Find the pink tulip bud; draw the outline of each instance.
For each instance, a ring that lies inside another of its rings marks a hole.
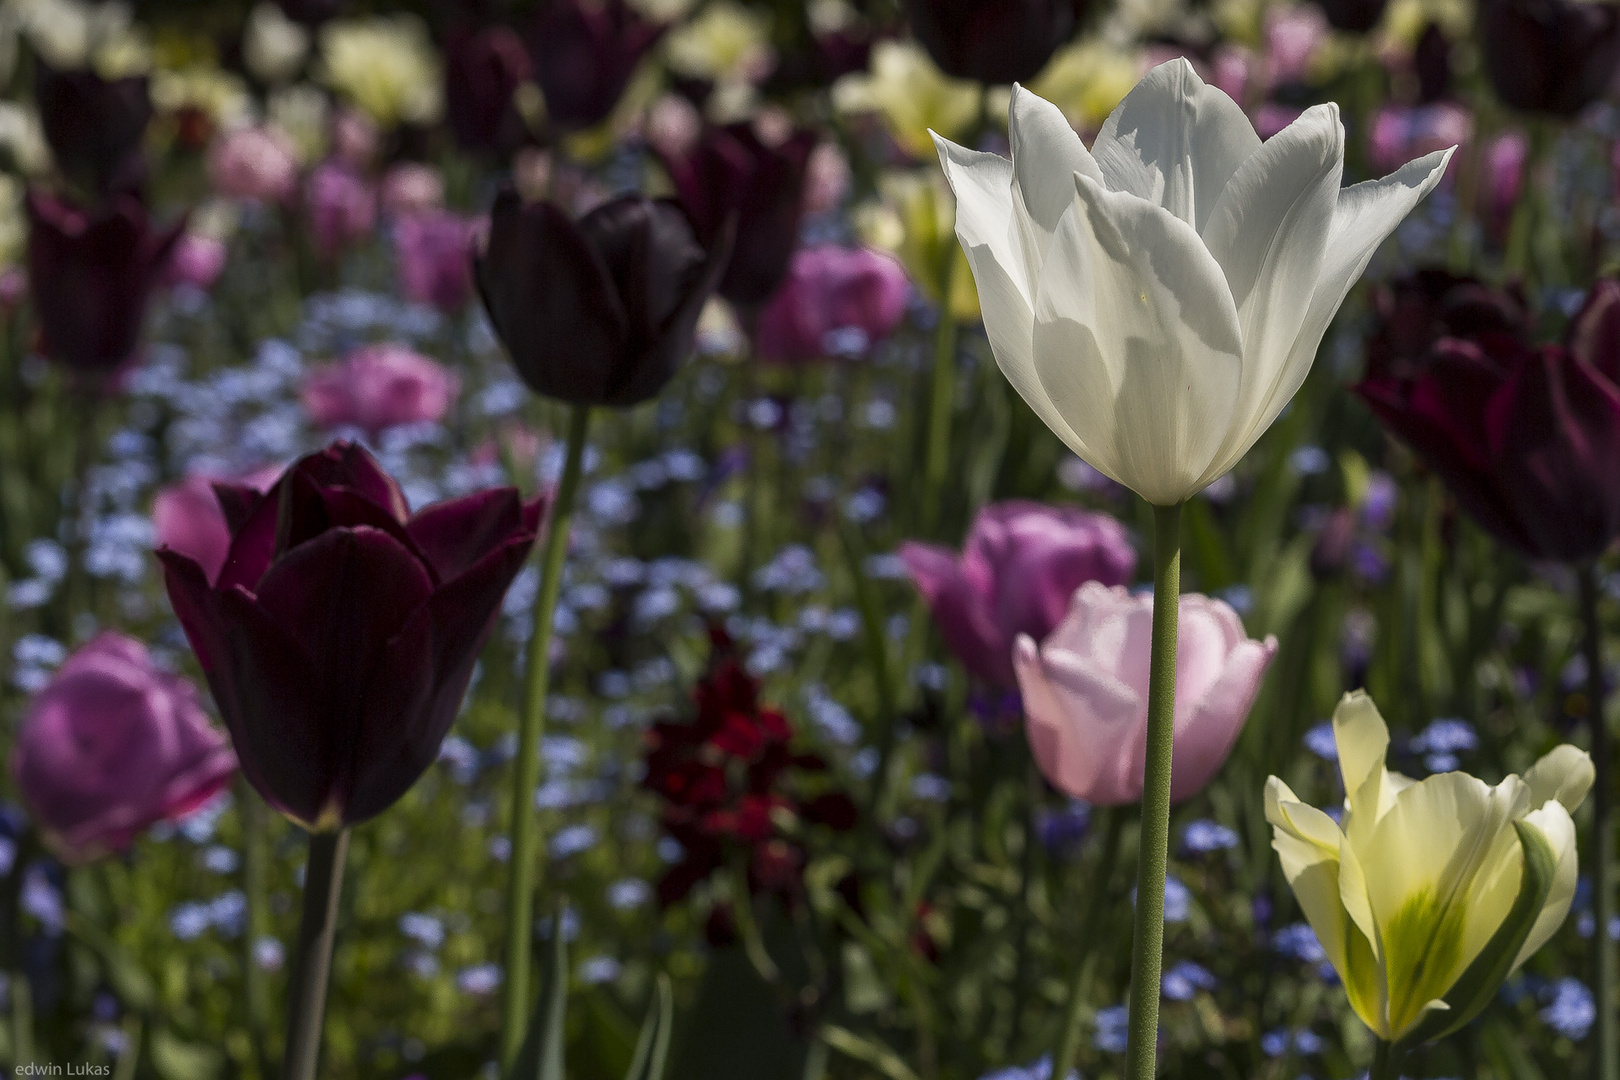
[[[459,393],[459,380],[456,375],[430,359],[398,344],[381,344],[358,348],[338,362],[316,370],[307,377],[302,388],[302,402],[313,423],[328,428],[354,426],[374,437],[387,428],[407,424],[438,421],[444,417]]]

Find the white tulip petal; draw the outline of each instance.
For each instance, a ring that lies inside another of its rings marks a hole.
[[[995,358],[1005,377],[1048,427],[1078,453],[1084,444],[1049,398],[1034,368],[1032,343],[1033,296],[1018,248],[1012,198],[1012,162],[997,155],[969,150],[935,134],[935,141],[944,171],[957,200],[956,231],[978,289],[982,318]]]
[[[1339,196],[1345,135],[1334,104],[1313,107],[1243,162],[1224,189],[1201,235],[1207,247],[1225,273],[1242,326],[1245,360],[1242,387],[1226,443],[1204,480],[1211,481],[1230,469],[1242,451],[1233,452],[1246,437],[1254,417],[1267,402],[1294,354],[1293,347],[1311,302]]]
[[[1233,464],[1261,437],[1303,384],[1332,319],[1382,242],[1439,182],[1455,148],[1432,153],[1407,164],[1380,180],[1363,182],[1341,190],[1312,298],[1281,374],[1241,437],[1230,440],[1224,456]]]
[[[1578,877],[1578,865],[1575,827],[1568,811],[1560,801],[1552,800],[1525,816],[1525,821],[1539,829],[1547,840],[1556,857],[1555,872],[1551,892],[1527,939],[1514,962],[1515,969],[1550,939],[1566,919],[1576,892]]]
[[[1110,114],[1091,149],[1109,188],[1134,194],[1160,205],[1201,232],[1226,185],[1245,159],[1260,149],[1262,143],[1242,109],[1221,90],[1205,85],[1185,58],[1176,58],[1156,67],[1146,75]]]
[[[1523,778],[1531,792],[1531,805],[1538,808],[1551,801],[1557,801],[1572,813],[1582,804],[1595,779],[1594,767],[1589,753],[1570,744],[1561,744],[1540,759],[1525,773]]]
[[[1092,465],[1155,504],[1168,505],[1189,497],[1227,432],[1242,373],[1241,332],[1224,276],[1189,225],[1136,195],[1108,191],[1082,174],[1075,174],[1075,206],[1063,218],[1037,283],[1033,342],[1036,372],[1051,402],[1081,436],[1069,445]]]
[[[1057,106],[1014,84],[1009,110],[1009,129],[1013,166],[1013,195],[1026,213],[1015,217],[1019,225],[1025,265],[1031,281],[1035,280],[1060,219],[1074,202],[1073,174],[1082,173],[1101,183],[1103,179],[1097,164]]]

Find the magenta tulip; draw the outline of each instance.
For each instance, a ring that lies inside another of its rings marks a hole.
[[[442,420],[459,394],[459,377],[436,362],[399,344],[377,344],[355,349],[338,362],[314,370],[306,377],[300,394],[304,408],[314,423],[328,429],[348,426],[360,428],[373,438],[390,427]]]
[[[1016,683],[1012,657],[1014,640],[1022,633],[1043,639],[1064,616],[1075,589],[1088,581],[1117,586],[1132,580],[1137,557],[1124,528],[1111,517],[1074,508],[1058,508],[1021,500],[1011,500],[983,506],[974,520],[961,555],[935,544],[904,542],[899,549],[914,583],[928,603],[945,643],[977,678],[1008,688]]]
[[[49,846],[66,862],[79,863],[127,847],[140,832],[157,822],[179,818],[207,801],[230,781],[237,762],[224,735],[210,724],[191,682],[157,668],[143,643],[117,633],[105,631],[72,655],[33,700],[17,734],[10,764],[19,789]]]
[[[371,185],[349,166],[334,157],[316,167],[306,183],[305,206],[313,241],[317,250],[330,259],[369,234],[375,226],[377,215],[377,196]]]
[[[396,267],[402,294],[412,302],[431,305],[447,312],[458,311],[472,295],[472,273],[473,243],[481,222],[445,211],[435,210],[403,215],[393,225],[393,237]]]
[[[339,442],[294,464],[267,493],[223,485],[217,489],[232,532],[231,548],[215,584],[195,560],[169,548],[158,551],[171,601],[212,690],[248,779],[270,805],[311,830],[332,829],[368,820],[398,800],[433,762],[466,692],[479,651],[497,616],[503,596],[531,550],[542,507],[540,500],[524,503],[515,488],[492,489],[410,513],[400,488],[361,447]]]
[[[787,279],[760,314],[755,339],[757,353],[766,360],[803,361],[833,355],[864,353],[867,347],[887,337],[903,319],[911,284],[902,266],[894,258],[868,249],[823,245],[798,251],[791,263]]]
[[[1149,661],[1153,596],[1132,596],[1123,588],[1088,582],[1075,593],[1066,618],[1040,644],[1024,633],[1017,638],[1014,663],[1026,713],[1026,730],[1035,759],[1047,779],[1066,794],[1101,805],[1124,805],[1141,800],[1147,736]],[[1180,596],[1172,773],[1172,799],[1182,801],[1201,791],[1224,763],[1248,715],[1278,644],[1272,635],[1260,642],[1248,638],[1236,613],[1227,603],[1197,594]]]

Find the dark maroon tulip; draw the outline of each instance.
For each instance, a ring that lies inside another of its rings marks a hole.
[[[117,371],[135,355],[149,293],[160,277],[183,230],[183,221],[162,230],[154,229],[143,205],[131,195],[119,195],[95,212],[84,211],[63,200],[34,191],[26,199],[29,226],[28,263],[31,290],[47,356],[84,375],[106,375]]]
[[[1484,68],[1500,100],[1516,109],[1559,116],[1573,116],[1601,95],[1613,78],[1620,60],[1620,7],[1610,3],[1575,0],[1484,0],[1480,7]]]
[[[807,162],[817,140],[813,132],[798,129],[779,142],[766,142],[752,124],[741,123],[709,129],[684,158],[663,160],[700,241],[711,245],[730,216],[736,215],[735,248],[717,291],[725,298],[744,308],[756,308],[772,295],[785,278],[798,243]]]
[[[510,152],[523,142],[527,129],[513,101],[515,90],[532,75],[532,63],[520,36],[511,28],[497,25],[474,31],[463,27],[450,31],[445,44],[446,115],[459,145],[469,151]]]
[[[140,147],[153,111],[145,75],[105,81],[92,71],[57,71],[41,61],[35,61],[35,97],[43,130],[55,161],[66,176],[97,194],[135,190],[145,178],[145,163]]]
[[[1430,22],[1421,35],[1414,49],[1413,68],[1419,84],[1418,100],[1420,104],[1434,103],[1448,96],[1452,86],[1451,43],[1438,23]]]
[[[1576,563],[1599,555],[1620,533],[1620,392],[1614,378],[1620,367],[1615,326],[1620,320],[1620,282],[1602,282],[1573,326],[1569,346],[1531,346],[1512,334],[1490,333],[1475,340],[1441,338],[1416,374],[1373,376],[1355,388],[1382,422],[1446,482],[1460,505],[1496,536],[1534,558]]]
[[[1389,0],[1316,0],[1330,25],[1337,29],[1355,33],[1363,33],[1371,29],[1380,21]]]
[[[723,269],[730,243],[728,229],[705,252],[678,204],[634,194],[620,195],[576,221],[547,201],[525,204],[509,186],[497,196],[485,247],[475,260],[475,280],[492,322],[522,379],[539,394],[571,403],[628,407],[653,397],[670,380],[690,349],[696,322]]]
[[[1084,6],[1083,0],[904,0],[903,7],[913,32],[942,70],[953,76],[989,83],[1007,83],[1030,80],[1042,69],[1055,50],[1072,36]]]
[[[358,446],[340,442],[295,462],[266,494],[246,486],[216,486],[233,538],[216,585],[193,559],[165,547],[158,552],[172,605],[193,647],[232,737],[244,774],[270,805],[313,831],[367,821],[399,799],[433,761],[460,707],[477,655],[497,615],[503,596],[532,546],[542,509],[540,500],[524,503],[515,488],[492,489],[409,513],[400,487]]]
[[[645,21],[625,0],[590,2],[583,0],[549,0],[536,14],[531,40],[537,80],[544,94],[548,119],[553,126],[566,131],[592,127],[606,118],[617,104],[640,59],[662,35],[664,27]]]
[[[1424,268],[1375,288],[1372,301],[1377,323],[1366,344],[1368,377],[1411,375],[1422,368],[1433,345],[1444,336],[1478,338],[1498,333],[1522,337],[1527,331],[1529,319],[1522,296],[1516,290],[1491,287],[1472,277],[1457,275],[1441,268]]]
[[[289,19],[311,26],[317,25],[337,15],[343,6],[343,0],[276,0]]]

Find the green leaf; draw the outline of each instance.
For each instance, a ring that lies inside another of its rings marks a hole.
[[[151,1043],[151,1059],[156,1072],[165,1080],[214,1080],[220,1075],[223,1065],[223,1055],[212,1046],[184,1042],[165,1028],[154,1031]]]
[[[1538,828],[1518,820],[1514,827],[1519,837],[1524,863],[1519,892],[1508,915],[1481,952],[1457,980],[1444,999],[1449,1009],[1431,1011],[1410,1031],[1399,1040],[1399,1045],[1406,1049],[1444,1037],[1465,1025],[1483,1010],[1512,971],[1516,959],[1547,901],[1556,868],[1556,857]]]
[[[552,920],[552,938],[547,978],[523,1043],[508,1080],[565,1080],[566,1009],[568,993],[568,974],[567,951],[560,913]]]
[[[626,1074],[626,1080],[662,1080],[673,1027],[673,996],[668,975],[659,973],[655,997],[649,1009],[638,1039],[630,1068]]]
[[[853,1059],[873,1067],[890,1080],[918,1080],[917,1076],[897,1053],[889,1047],[857,1034],[840,1026],[826,1023],[819,1031],[820,1040],[833,1049]]]

